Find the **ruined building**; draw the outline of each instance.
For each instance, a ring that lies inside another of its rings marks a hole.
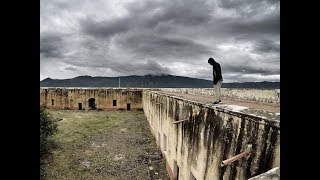
[[[96,88],[40,88],[40,104],[44,104],[50,108],[59,109],[88,110],[92,109],[101,110],[143,110],[150,126],[151,131],[155,138],[157,144],[167,162],[167,172],[172,179],[195,179],[199,180],[208,179],[222,179],[226,180],[243,179],[256,179],[269,173],[274,177],[279,176],[280,158],[280,113],[249,108],[241,108],[241,106],[219,105],[215,106],[185,97],[195,95],[202,95],[205,102],[205,95],[211,95],[212,89],[164,89]],[[246,101],[280,104],[279,91],[269,90],[242,90],[222,89],[222,96]],[[232,161],[233,156],[244,154],[242,158]]]

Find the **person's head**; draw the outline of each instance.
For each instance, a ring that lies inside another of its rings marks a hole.
[[[215,60],[214,59],[210,57],[208,60],[208,62],[210,65],[214,65],[215,64]]]

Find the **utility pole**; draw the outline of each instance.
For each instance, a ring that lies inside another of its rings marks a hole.
[[[120,87],[120,76],[119,78],[119,89]]]

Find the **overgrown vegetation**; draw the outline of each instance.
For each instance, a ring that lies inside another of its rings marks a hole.
[[[44,106],[41,106],[40,109],[40,178],[43,179],[45,175],[45,173],[43,167],[43,160],[48,154],[51,146],[50,145],[50,136],[54,134],[57,130],[57,124],[56,122],[51,115],[47,110],[48,109]]]
[[[66,179],[70,180],[87,179],[106,179],[110,180],[127,179],[160,179],[164,180],[169,179],[165,167],[165,162],[155,143],[155,141],[148,128],[147,122],[142,111],[75,111],[61,110],[59,111],[49,111],[52,116],[59,119],[58,126],[58,131],[50,138],[56,143],[55,147],[50,150],[51,154],[45,158],[44,168],[47,179]]]

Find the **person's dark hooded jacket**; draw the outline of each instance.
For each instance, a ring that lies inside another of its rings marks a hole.
[[[221,67],[219,63],[215,62],[214,61],[213,68],[213,82],[215,86],[219,80],[220,82],[220,80],[223,81],[221,70]]]

